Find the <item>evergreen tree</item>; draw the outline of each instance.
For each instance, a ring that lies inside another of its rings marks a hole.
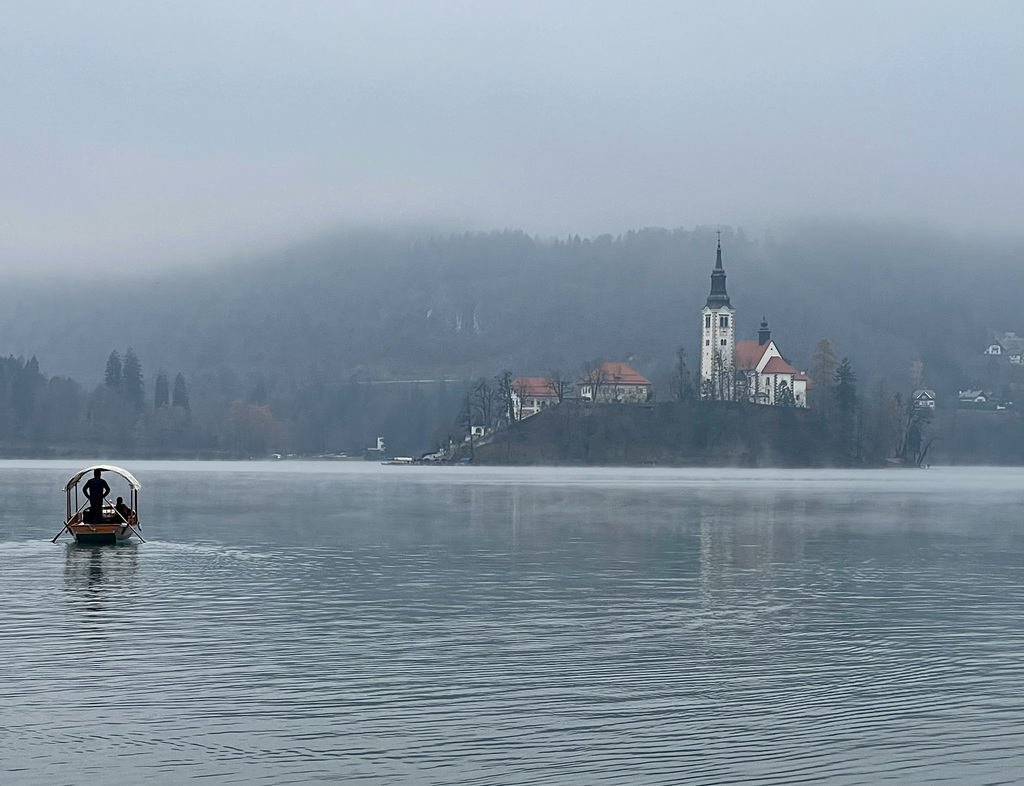
[[[848,358],[844,357],[835,372],[836,392],[836,403],[840,414],[849,413],[855,410],[857,402],[856,384],[857,378]]]
[[[813,407],[817,412],[819,417],[831,424],[835,415],[834,381],[838,360],[834,349],[830,341],[826,338],[821,338],[817,344],[813,359],[814,364],[812,376],[816,384],[813,390]]]
[[[169,402],[169,385],[167,376],[165,372],[161,371],[157,375],[155,382],[154,409],[158,409],[168,406]]]
[[[792,388],[784,381],[780,383],[776,396],[776,405],[782,407],[794,408],[796,406],[795,397]]]
[[[261,375],[257,380],[249,396],[249,403],[259,406],[266,406],[268,399],[268,395],[264,378]]]
[[[144,403],[144,386],[141,365],[130,346],[126,351],[122,368],[122,385],[126,398],[137,410],[142,410]]]
[[[837,436],[841,448],[851,462],[857,458],[856,432],[857,422],[857,406],[856,375],[852,369],[849,359],[844,357],[835,372],[835,400],[837,416]]]
[[[123,382],[123,374],[121,358],[118,352],[114,349],[109,356],[106,364],[105,373],[105,383],[107,387],[116,390],[120,390]]]
[[[174,381],[172,396],[172,406],[181,408],[187,411],[189,410],[189,403],[185,380],[180,371]]]
[[[0,358],[0,439],[5,439],[9,437],[9,419],[10,400],[8,394],[7,375],[7,364],[4,359]]]
[[[19,424],[24,425],[30,420],[35,410],[37,389],[43,380],[39,372],[38,360],[33,356],[30,361],[22,365],[19,359],[11,391],[11,404]]]

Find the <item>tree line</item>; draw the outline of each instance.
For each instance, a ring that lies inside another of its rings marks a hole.
[[[21,285],[21,291],[0,292],[0,348],[26,357],[46,345],[45,363],[52,371],[89,379],[110,349],[72,346],[61,333],[68,319],[85,319],[107,334],[129,335],[137,352],[155,366],[181,368],[189,376],[229,372],[242,376],[261,373],[268,382],[323,374],[331,385],[348,379],[475,378],[509,368],[517,375],[530,375],[599,354],[611,359],[637,358],[632,365],[651,379],[670,369],[676,346],[698,351],[699,318],[715,256],[716,232],[707,226],[688,229],[650,229],[591,238],[541,239],[516,231],[413,238],[395,233],[348,233],[324,238],[232,265],[161,275],[159,287],[144,279],[125,284],[124,305],[114,314],[95,310],[96,297],[69,298],[56,287]],[[933,232],[876,228],[806,227],[781,240],[748,237],[740,230],[722,229],[723,256],[737,317],[737,338],[753,337],[762,313],[771,321],[781,349],[798,368],[806,371],[818,337],[828,335],[847,347],[864,382],[902,379],[909,364],[919,360],[929,369],[929,383],[941,394],[983,382],[969,361],[984,349],[992,329],[1024,331],[1019,294],[1024,283],[1018,249],[972,243]]]
[[[358,450],[383,434],[394,450],[409,453],[430,447],[437,424],[454,420],[470,380],[492,379],[504,369],[526,377],[594,356],[626,361],[652,381],[662,402],[678,384],[676,348],[697,349],[699,313],[715,256],[716,232],[707,226],[684,230],[649,229],[591,238],[540,239],[515,231],[416,238],[395,233],[348,233],[324,238],[231,265],[164,274],[157,283],[142,276],[124,284],[120,308],[97,312],[90,288],[108,282],[15,282],[0,292],[0,348],[13,357],[37,355],[67,386],[61,394],[84,401],[98,395],[93,380],[104,380],[110,346],[74,346],[65,336],[68,320],[88,322],[102,335],[128,335],[136,354],[149,368],[181,369],[190,401],[188,423],[169,422],[177,373],[145,375],[142,407],[134,380],[121,395],[141,417],[92,436],[136,449],[199,450],[231,455],[256,454],[261,447],[304,454]],[[862,389],[858,407],[866,412],[904,387],[907,367],[921,361],[942,405],[966,387],[983,387],[1019,403],[1024,396],[1018,375],[979,354],[993,329],[1024,331],[1018,292],[1024,284],[1017,247],[970,244],[934,233],[813,227],[791,233],[784,241],[748,237],[740,230],[722,230],[724,261],[738,321],[737,337],[753,336],[757,316],[765,312],[788,360],[820,381],[811,368],[817,336],[828,335],[846,348]],[[53,441],[53,418],[30,430],[9,400],[6,439]],[[402,379],[467,379],[463,384],[374,385]],[[96,417],[76,415],[60,432],[79,435]],[[119,348],[123,376],[128,352]]]
[[[0,455],[122,455],[238,458],[263,457],[273,452],[309,455],[345,453],[356,456],[383,435],[393,450],[411,454],[429,443],[437,424],[449,419],[464,391],[461,383],[377,385],[352,378],[337,384],[320,377],[308,377],[286,384],[270,383],[260,375],[245,379],[231,374],[195,375],[189,383],[182,371],[172,375],[161,369],[149,380],[137,355],[130,347],[123,351],[112,350],[106,359],[101,382],[90,390],[69,377],[42,373],[37,358],[0,357]]]
[[[892,389],[882,380],[870,396],[861,393],[856,372],[849,357],[839,359],[830,340],[822,337],[815,350],[809,410],[798,410],[793,396],[779,395],[777,406],[768,407],[750,402],[740,376],[729,368],[696,386],[687,365],[685,348],[679,347],[667,395],[692,428],[679,434],[688,449],[706,447],[750,413],[789,419],[779,422],[793,424],[796,416],[812,424],[800,433],[802,439],[814,439],[828,446],[818,460],[849,466],[876,466],[889,462],[913,465],[924,465],[934,438],[931,409],[915,407],[912,395]],[[517,409],[509,370],[491,379],[481,377],[466,391],[455,419],[434,434],[434,447],[457,446],[457,455],[474,457],[478,441],[499,442],[510,458],[518,430],[527,426]],[[589,461],[595,440],[620,441],[627,456],[630,445],[643,438],[626,417],[619,420],[614,436],[606,430],[614,418],[593,416],[605,405],[573,395],[573,379],[556,369],[547,375],[548,393],[557,401],[545,422],[559,448],[556,459]],[[781,429],[773,438],[792,455],[800,454],[800,445],[785,444],[797,438]],[[582,377],[597,387],[603,383],[592,375],[602,365],[596,361],[582,365]],[[922,385],[923,366],[917,362],[911,366],[911,380],[918,388]],[[600,454],[607,455],[613,446],[604,444]],[[491,452],[489,458],[503,458]]]
[[[139,449],[176,450],[210,443],[196,432],[191,421],[187,385],[181,372],[175,377],[172,395],[165,371],[157,375],[153,402],[145,400],[145,385],[141,363],[132,349],[128,347],[123,354],[113,350],[107,359],[102,382],[89,391],[70,377],[58,375],[48,376],[41,372],[37,357],[27,359],[11,356],[0,358],[0,450],[10,453],[27,454],[53,452],[88,452]]]

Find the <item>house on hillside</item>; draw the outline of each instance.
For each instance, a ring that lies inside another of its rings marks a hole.
[[[984,355],[1004,357],[1009,363],[1017,365],[1024,365],[1024,338],[1018,337],[1014,332],[1006,332],[1002,336],[994,338],[984,351]]]
[[[705,399],[748,401],[762,405],[808,407],[807,389],[813,385],[812,380],[787,362],[771,337],[767,321],[761,322],[757,341],[735,341],[735,311],[728,296],[719,237],[715,266],[711,276],[711,290],[702,313],[702,331],[700,377],[700,397]]]
[[[919,389],[914,391],[912,400],[914,409],[921,409],[934,410],[936,406],[936,395],[934,390],[928,389]]]
[[[597,403],[643,403],[649,400],[651,383],[627,364],[619,362],[603,363],[585,375],[578,385],[580,398]]]
[[[543,377],[517,377],[510,382],[511,394],[514,416],[516,420],[522,420],[538,413],[545,408],[556,405],[559,401],[557,393],[557,386],[553,380]]]
[[[965,409],[995,409],[997,404],[992,398],[991,394],[981,389],[960,390],[958,396],[958,408]]]

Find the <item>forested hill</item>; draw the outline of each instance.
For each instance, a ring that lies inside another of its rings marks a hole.
[[[715,231],[699,228],[694,231],[647,229],[616,237],[548,242],[510,231],[422,240],[379,233],[349,233],[203,272],[175,272],[98,281],[20,282],[0,302],[0,354],[36,355],[42,368],[90,383],[100,380],[109,350],[130,343],[147,368],[181,369],[188,375],[206,371],[260,372],[273,381],[313,372],[345,378],[471,377],[506,369],[525,374],[559,368],[571,372],[592,359],[632,359],[638,370],[653,374],[671,364],[675,347],[684,345],[695,359],[700,317],[715,256]],[[853,361],[863,379],[903,375],[913,359],[942,375],[987,344],[989,329],[1024,331],[1022,247],[968,244],[947,236],[873,228],[806,227],[779,244],[723,231],[723,257],[740,338],[754,338],[762,315],[768,318],[775,339],[792,363],[809,370],[814,344],[824,336]]]
[[[708,294],[717,233],[708,227],[691,230],[646,229],[617,236],[542,241],[516,231],[428,238],[368,231],[341,234],[213,268],[105,277],[12,281],[0,297],[0,355],[35,356],[45,374],[65,374],[90,387],[100,381],[110,350],[131,346],[141,362],[150,389],[157,370],[185,374],[193,388],[193,407],[204,391],[221,403],[246,398],[258,387],[278,417],[287,421],[303,387],[361,380],[469,379],[509,370],[515,375],[539,375],[557,369],[571,375],[596,360],[625,360],[658,384],[667,380],[677,346],[685,346],[691,369],[697,365],[700,310]],[[923,361],[925,382],[942,390],[970,384],[975,362],[993,330],[1024,332],[1022,244],[968,241],[939,232],[874,226],[807,225],[790,230],[780,241],[722,230],[723,259],[740,339],[754,338],[763,315],[788,361],[810,372],[814,347],[821,337],[829,337],[840,357],[848,355],[865,387],[884,376],[895,389],[908,388],[910,363]]]

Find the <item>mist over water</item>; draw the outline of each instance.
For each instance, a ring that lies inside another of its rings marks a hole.
[[[1,683],[0,780],[7,784],[179,782],[209,776],[219,782],[510,783],[910,783],[1014,783],[1024,765],[1019,678],[1024,659],[1020,470],[960,469],[887,472],[390,468],[369,464],[137,464],[145,545],[95,549],[49,544],[63,507],[59,488],[77,466],[7,464],[0,500]]]

